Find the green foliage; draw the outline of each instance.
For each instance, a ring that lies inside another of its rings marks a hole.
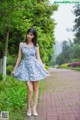
[[[75,38],[73,39],[73,43],[71,43],[71,41],[68,42],[66,41],[65,40],[62,46],[62,53],[57,57],[56,62],[57,64],[61,64],[71,62],[76,62],[80,61],[80,5],[75,5],[74,10],[74,12],[73,12],[75,16],[74,26],[73,27],[73,31],[75,31]]]
[[[60,65],[64,63],[75,62],[80,61],[80,45],[78,44],[71,43],[71,41],[67,42],[69,41],[63,41],[62,46],[62,53],[59,54],[56,59],[56,64],[59,64]]]
[[[26,86],[26,82],[22,82],[18,80],[15,79],[15,78],[8,76],[7,76],[5,81],[0,81],[0,111],[9,111],[9,120],[24,120],[25,114],[26,114],[27,106],[27,93]],[[40,81],[39,88],[39,95],[43,92],[45,87],[44,86],[44,81]]]
[[[77,68],[70,68],[74,70],[80,71],[80,67],[75,67]]]
[[[26,87],[23,81],[23,83],[22,83],[18,81],[11,77],[8,77],[7,75],[6,80],[7,81],[0,81],[0,92],[1,90],[0,95],[0,111],[9,111],[10,115],[10,119],[16,119],[14,118],[13,117],[15,113],[21,111],[19,110],[23,109],[24,106],[26,106]],[[18,117],[17,119],[19,119],[18,114],[17,118]]]
[[[11,71],[13,71],[17,58],[17,56],[13,55],[9,55],[8,53],[7,61],[6,72],[7,70],[7,75],[10,75],[11,73]]]
[[[45,65],[45,67],[48,71],[49,68],[50,67]]]
[[[54,65],[54,68],[60,68],[60,66],[58,65]]]
[[[64,62],[64,56],[61,54],[63,53],[59,54],[56,58],[56,62],[54,62],[58,65],[60,65],[64,63],[63,60]]]
[[[10,65],[14,66],[16,61],[17,57],[16,55],[9,55],[8,53],[7,62],[7,66]]]
[[[63,64],[59,67],[62,68],[68,68],[68,63],[64,64]]]
[[[80,71],[80,67],[69,67],[69,69],[73,70]]]
[[[72,57],[75,58],[80,59],[80,45],[78,44],[74,44],[73,49]]]
[[[75,35],[74,42],[76,44],[80,44],[80,5],[75,5],[74,9],[75,7],[74,11],[74,14],[76,18],[75,19],[75,24],[73,28],[73,31],[75,31]]]
[[[0,80],[4,79],[3,78],[1,72],[0,75]]]
[[[12,65],[8,65],[6,71],[7,69],[7,74],[10,75],[14,68]]]
[[[80,57],[79,59],[75,58],[70,61],[72,62],[80,62]]]
[[[56,60],[56,64],[61,65],[61,64],[70,62],[70,60],[72,52],[72,47],[70,42],[72,41],[66,42],[68,41],[63,41],[62,44],[62,52],[57,56]]]
[[[9,1],[3,0],[5,1],[0,2],[0,26],[1,24],[0,31],[1,31],[0,36],[2,40],[1,41],[2,44],[5,43],[6,39],[6,33],[8,29],[9,31],[9,37],[8,48],[8,52],[10,55],[19,53],[18,52],[18,47],[20,42],[25,40],[26,34],[27,29],[31,27],[37,28],[36,29],[38,33],[38,41],[40,45],[40,49],[41,57],[44,63],[45,62],[48,66],[50,63],[50,61],[52,57],[53,51],[53,46],[55,39],[53,33],[56,25],[53,19],[51,19],[51,15],[54,14],[52,13],[58,9],[58,6],[56,5],[49,5],[49,1],[47,0],[39,0],[41,1],[31,0],[29,1],[23,0],[24,1],[18,0],[19,1],[15,0]],[[3,48],[2,48],[3,50],[5,49]]]

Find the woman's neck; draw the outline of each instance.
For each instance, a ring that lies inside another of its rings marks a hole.
[[[28,41],[25,43],[29,44],[33,44],[33,42],[32,41]]]

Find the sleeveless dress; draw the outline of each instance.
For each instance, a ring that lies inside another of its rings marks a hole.
[[[20,63],[14,73],[13,77],[14,77],[19,80],[24,81],[36,81],[41,80],[49,76],[49,73],[48,72],[41,64],[37,59],[36,56],[36,47],[35,46],[29,47],[25,44],[27,43],[22,43],[21,49],[23,58],[22,59]]]

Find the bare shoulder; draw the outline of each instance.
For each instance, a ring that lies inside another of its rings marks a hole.
[[[20,42],[19,45],[21,47],[23,43],[24,42]]]
[[[37,42],[36,49],[39,49],[39,44]]]

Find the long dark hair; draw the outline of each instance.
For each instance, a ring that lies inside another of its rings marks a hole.
[[[27,36],[27,34],[31,32],[34,36],[34,39],[33,37],[32,41],[34,45],[34,46],[38,46],[37,37],[37,33],[35,29],[34,28],[30,28],[27,30],[26,37],[26,38],[24,42],[28,43]]]

